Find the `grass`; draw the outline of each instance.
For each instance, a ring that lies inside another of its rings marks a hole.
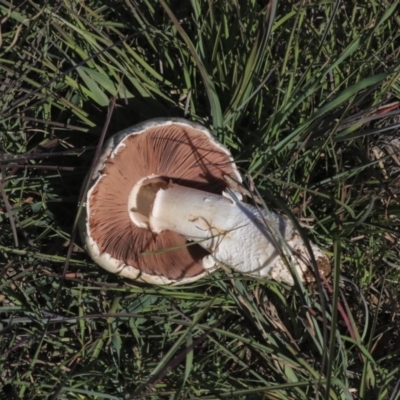
[[[315,2],[236,0],[223,3],[203,0],[150,2],[146,0],[72,2],[67,0],[40,2],[0,0],[1,25],[0,46],[1,125],[0,234],[0,383],[2,397],[12,399],[333,399],[400,399],[399,304],[399,150],[399,5],[397,1]],[[321,288],[287,287],[276,282],[253,280],[224,270],[187,287],[165,288],[131,285],[95,266],[75,242],[74,224],[81,185],[102,137],[146,119],[163,116],[181,116],[204,124],[232,151],[250,188],[253,182],[267,205],[292,215],[307,225],[306,234],[326,250],[335,269],[331,279]]]

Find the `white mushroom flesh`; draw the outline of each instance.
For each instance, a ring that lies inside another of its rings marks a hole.
[[[302,239],[290,220],[278,214],[267,211],[228,197],[214,194],[182,186],[156,178],[149,177],[140,188],[136,187],[132,190],[128,207],[132,221],[139,226],[158,234],[166,230],[178,233],[199,244],[211,254],[203,260],[203,266],[214,265],[216,261],[244,274],[278,280],[293,285],[294,281],[293,274],[298,274],[299,278],[304,281],[311,277],[311,258]],[[329,266],[329,260],[316,245],[310,243],[319,270],[323,273]]]

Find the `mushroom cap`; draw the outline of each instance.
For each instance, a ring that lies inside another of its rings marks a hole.
[[[183,284],[195,281],[218,268],[218,264],[210,264],[209,253],[196,244],[188,242],[184,236],[167,230],[158,234],[136,226],[130,219],[128,207],[128,198],[135,184],[142,179],[149,176],[158,176],[176,183],[221,195],[228,186],[224,177],[228,176],[239,182],[242,180],[230,153],[226,148],[215,140],[207,129],[201,125],[179,118],[155,118],[136,125],[115,134],[106,143],[102,153],[89,178],[89,185],[79,223],[79,230],[86,249],[94,261],[106,270],[132,280],[162,285],[171,284]]]

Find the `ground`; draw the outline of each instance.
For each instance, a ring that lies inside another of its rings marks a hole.
[[[399,399],[399,232],[399,12],[398,1],[370,1],[346,2],[244,1],[216,2],[203,0],[150,2],[145,0],[72,2],[50,0],[44,5],[30,1],[12,3],[2,0],[0,44],[1,159],[0,201],[0,385],[3,397],[13,399],[224,399]],[[203,124],[231,150],[244,178],[244,189],[259,197],[263,204],[300,222],[305,236],[323,248],[334,268],[330,280],[306,287],[300,284],[292,288],[273,281],[256,280],[237,275],[226,268],[196,283],[180,287],[139,286],[112,275],[96,266],[82,249],[75,223],[82,184],[103,138],[148,118],[179,116]]]

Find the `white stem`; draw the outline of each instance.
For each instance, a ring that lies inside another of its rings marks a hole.
[[[164,230],[170,230],[186,236],[189,240],[196,241],[212,254],[211,259],[205,260],[205,266],[215,264],[215,259],[220,263],[227,265],[233,269],[253,276],[266,277],[294,285],[294,280],[288,264],[292,266],[302,281],[313,280],[310,271],[310,256],[303,241],[290,220],[282,216],[233,199],[169,183],[166,188],[159,189],[155,196],[155,200],[148,221],[148,225],[153,232],[160,232]],[[330,264],[327,258],[316,245],[310,243],[318,267],[323,274]]]

